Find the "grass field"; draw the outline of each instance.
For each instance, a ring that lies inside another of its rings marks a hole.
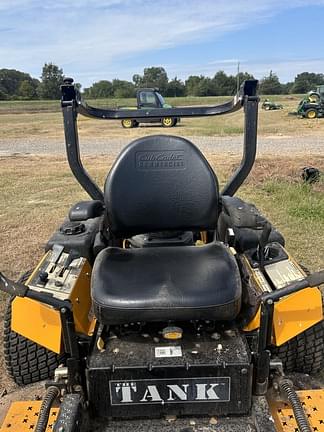
[[[162,128],[156,125],[150,126],[144,125],[138,128],[130,130],[124,130],[121,126],[119,121],[104,121],[99,124],[96,120],[80,117],[79,124],[81,138],[94,136],[98,138],[111,137],[126,137],[130,139],[152,133],[171,133],[175,135],[198,136],[224,136],[241,134],[243,130],[243,112],[239,111],[225,117],[210,117],[190,119],[183,119],[177,127],[172,129]],[[0,139],[18,139],[40,137],[51,139],[63,139],[62,120],[59,103],[55,101],[0,101]],[[292,136],[303,136],[311,134],[324,134],[324,119],[307,120],[288,115],[289,112],[296,110],[300,95],[283,95],[270,98],[283,104],[285,109],[277,111],[264,111],[260,109],[259,134],[267,136],[277,135]],[[167,102],[175,106],[187,105],[210,105],[222,103],[230,98],[222,97],[188,97],[186,98],[167,98]],[[92,105],[104,107],[113,107],[129,105],[135,105],[135,99],[89,100]]]
[[[88,198],[73,178],[64,157],[35,156],[31,157],[17,156],[0,158],[0,169],[2,180],[0,186],[0,214],[1,240],[0,244],[1,270],[10,276],[15,278],[21,273],[34,266],[42,254],[42,247],[51,234],[66,215],[70,206],[77,201]],[[252,173],[240,193],[243,198],[256,204],[265,214],[283,233],[287,239],[288,248],[294,253],[297,259],[314,270],[323,266],[324,246],[324,180],[312,186],[304,186],[299,179],[300,169],[303,165],[303,158],[274,158],[259,158]],[[112,161],[109,157],[87,157],[84,163],[101,186]],[[210,161],[222,183],[237,164],[237,157],[223,158],[210,156]],[[324,171],[324,155],[309,160]]]

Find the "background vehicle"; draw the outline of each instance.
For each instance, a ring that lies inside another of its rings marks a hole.
[[[163,97],[158,91],[158,89],[152,88],[143,88],[137,90],[136,94],[137,104],[137,109],[141,109],[145,108],[150,109],[163,109],[172,108],[172,106],[165,103]],[[124,128],[130,128],[137,127],[141,123],[161,123],[163,127],[171,127],[175,126],[180,121],[180,117],[169,117],[165,116],[158,118],[149,118],[145,117],[141,118],[124,119],[120,122]],[[127,107],[127,109],[132,109],[136,109],[136,107]],[[122,107],[119,109],[126,109]]]
[[[45,431],[49,418],[53,432],[93,431],[99,422],[105,430],[170,430],[170,425],[160,419],[167,415],[187,418],[172,426],[173,431],[188,430],[188,421],[207,422],[206,432],[215,430],[209,421],[209,416],[217,416],[217,428],[223,422],[228,430],[274,431],[291,430],[311,431],[310,424],[319,431],[322,426],[324,390],[316,388],[296,393],[293,382],[285,377],[287,372],[314,373],[322,369],[324,356],[324,331],[322,297],[319,285],[324,283],[324,271],[309,275],[291,256],[285,247],[285,239],[255,206],[235,196],[252,169],[256,156],[258,101],[256,93],[257,80],[245,81],[235,99],[221,105],[147,110],[108,110],[92,107],[83,102],[71,79],[66,80],[61,92],[68,162],[75,177],[92,199],[73,204],[66,220],[48,241],[43,258],[25,282],[13,282],[0,272],[0,289],[12,296],[7,315],[4,341],[7,367],[17,383],[48,378],[46,396],[42,402],[13,405],[4,422],[3,430],[17,420],[19,432],[26,430]],[[170,117],[214,116],[234,112],[242,108],[245,116],[244,149],[241,165],[220,191],[216,175],[198,148],[187,139],[166,135],[147,136],[133,141],[121,152],[107,177],[103,192],[86,172],[80,159],[77,120],[79,114],[98,119],[160,118],[162,110]],[[55,399],[59,407],[50,409]]]
[[[265,99],[261,106],[262,108],[263,109],[268,111],[269,110],[276,110],[283,109],[283,105],[282,104],[278,104],[269,100],[270,99]]]
[[[319,117],[324,117],[324,85],[317,87],[316,91],[312,91],[307,94],[300,102],[298,106],[296,114],[300,116],[305,118],[312,119]]]

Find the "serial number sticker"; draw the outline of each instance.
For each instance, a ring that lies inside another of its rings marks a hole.
[[[171,346],[167,347],[155,347],[155,356],[156,358],[171,357],[182,357],[182,351],[181,346]]]

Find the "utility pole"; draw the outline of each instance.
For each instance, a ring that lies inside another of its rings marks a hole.
[[[239,91],[240,83],[239,75],[240,71],[240,63],[238,60],[237,67],[237,92]]]

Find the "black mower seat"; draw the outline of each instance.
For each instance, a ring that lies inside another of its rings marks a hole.
[[[95,261],[92,276],[92,296],[95,314],[99,322],[106,324],[117,324],[135,322],[165,321],[172,320],[178,321],[203,319],[208,320],[234,320],[240,310],[241,300],[241,282],[238,267],[233,256],[223,244],[218,242],[202,246],[157,247],[133,249],[123,249],[115,247],[109,247],[100,252]]]

